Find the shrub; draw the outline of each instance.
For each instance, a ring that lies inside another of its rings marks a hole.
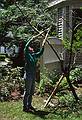
[[[12,92],[16,90],[20,92],[20,94],[23,93],[24,89],[24,81],[21,77],[21,67],[13,68],[10,67],[10,69],[8,66],[1,69],[5,69],[4,70],[3,72],[2,70],[2,73],[4,76],[3,75],[0,81],[0,100],[2,101],[3,100],[7,100],[11,98],[11,96]],[[4,74],[4,71],[5,71],[6,71],[6,74]]]
[[[0,61],[4,61],[6,57],[6,55],[4,54],[0,54]]]
[[[75,69],[70,72],[70,79],[73,83],[77,83],[78,85],[79,80],[81,83],[82,79],[82,67],[81,66],[77,66]]]
[[[44,92],[51,93],[51,91],[52,91],[54,86],[58,80],[60,76],[56,71],[57,70],[49,71],[44,65],[42,69],[41,67],[40,77],[41,75],[40,79],[41,78],[39,85],[39,90],[41,94],[44,94]]]

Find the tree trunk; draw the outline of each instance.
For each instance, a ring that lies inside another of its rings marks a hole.
[[[75,91],[74,87],[73,87],[71,82],[69,78],[69,74],[67,74],[66,77],[67,81],[72,92],[74,97],[75,97],[76,101],[77,103],[79,99]]]

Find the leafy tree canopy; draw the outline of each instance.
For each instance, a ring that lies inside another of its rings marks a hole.
[[[13,36],[14,39],[18,39],[17,38],[21,39],[25,40],[24,39],[28,38],[28,37],[33,35],[36,34],[36,33],[30,25],[34,26],[39,30],[43,30],[48,27],[52,24],[55,25],[52,23],[56,23],[52,21],[56,19],[53,19],[54,17],[55,12],[49,12],[47,8],[48,6],[48,1],[46,0],[0,0],[0,34],[1,38],[5,38],[5,36],[7,36],[10,31],[12,32]],[[31,23],[31,25],[30,24],[28,23]]]

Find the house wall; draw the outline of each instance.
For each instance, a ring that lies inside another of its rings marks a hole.
[[[51,7],[53,7],[54,10],[55,8],[61,11],[62,9],[62,14],[63,12],[61,19],[62,19],[60,24],[60,21],[59,23],[60,18],[58,18],[58,11],[57,14],[57,22],[59,26],[60,29],[59,32],[62,32],[58,34],[60,35],[59,38],[61,39],[65,39],[67,31],[68,33],[68,37],[70,41],[72,37],[71,31],[72,27],[72,11],[73,9],[77,9],[81,7],[82,7],[82,0],[48,0],[50,1],[49,5],[49,9]],[[60,69],[59,61],[58,61],[56,57],[50,49],[48,45],[46,45],[46,47],[43,58],[45,64],[49,69],[53,69],[55,67],[56,69]],[[78,53],[77,55],[76,64],[82,64],[82,53]],[[62,50],[64,48],[62,47],[64,46],[55,44],[53,45],[56,50],[58,50],[58,52]],[[67,50],[64,55],[64,62],[65,60],[67,65],[69,57]],[[66,22],[67,20],[69,24],[67,26],[67,22]],[[56,29],[58,30],[58,28]],[[60,26],[61,25],[63,26]]]
[[[44,53],[42,59],[44,65],[50,70],[51,70],[55,69],[59,71],[60,69],[59,61],[56,55],[49,45],[46,43]],[[61,52],[63,51],[63,47],[61,42],[62,41],[54,37],[49,38],[48,40],[53,47],[57,52],[60,57],[61,57]]]

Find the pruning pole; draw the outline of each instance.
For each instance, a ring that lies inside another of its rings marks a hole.
[[[31,24],[32,23],[28,21],[25,16],[23,12],[19,6],[18,6],[16,2],[15,5],[19,10],[25,18],[30,26],[37,32],[40,33],[40,31],[35,27]],[[48,44],[56,55],[60,62],[61,60],[58,54],[57,53],[57,52],[49,42],[50,41],[46,40]],[[41,35],[42,37],[46,37],[42,34]],[[62,66],[62,65],[61,64],[61,66]]]
[[[61,75],[61,76],[58,82],[57,82],[55,87],[51,94],[47,100],[44,106],[44,108],[47,106],[51,99],[54,94],[55,96],[58,89],[59,85],[64,77],[65,77],[65,74]]]
[[[48,29],[47,33],[44,40],[43,41],[42,46],[44,46],[46,41],[51,28],[51,25]]]
[[[46,41],[53,51],[56,55],[59,60],[60,62],[61,60],[58,54],[57,53],[57,52],[50,43],[46,38]],[[40,31],[36,28],[34,26],[30,26],[37,32],[40,33]],[[41,35],[42,37],[46,37],[42,34]]]
[[[32,37],[32,40],[36,39],[38,37],[46,31],[50,29],[48,28],[43,31],[39,32],[40,33]]]

